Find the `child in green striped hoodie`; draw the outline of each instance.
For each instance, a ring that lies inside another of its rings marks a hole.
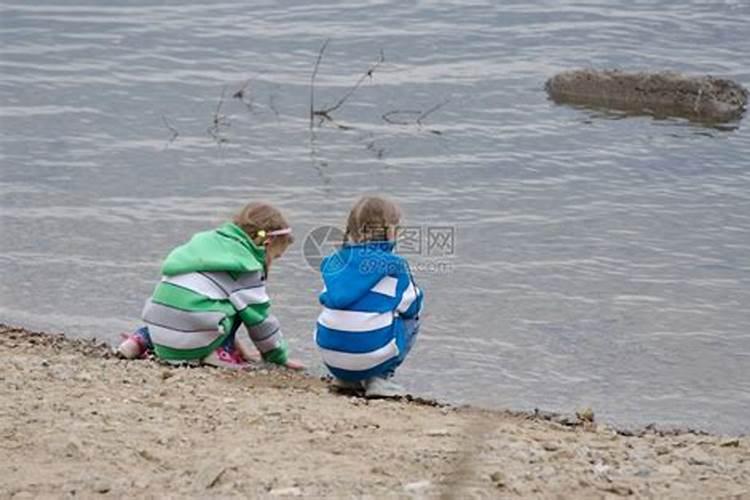
[[[162,278],[144,308],[142,316],[146,325],[130,336],[117,348],[120,354],[128,358],[139,357],[149,349],[159,358],[169,362],[188,362],[235,368],[244,367],[246,361],[257,357],[234,337],[243,324],[263,360],[296,369],[303,368],[300,363],[289,359],[287,343],[282,335],[279,322],[270,311],[270,302],[265,285],[272,262],[283,254],[293,241],[290,227],[279,210],[266,203],[249,203],[229,222],[214,230],[198,233],[189,241],[173,250],[164,261],[161,271]]]

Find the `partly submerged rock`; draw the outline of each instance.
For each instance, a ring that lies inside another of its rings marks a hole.
[[[740,118],[747,104],[749,92],[742,85],[730,80],[714,78],[710,76],[688,76],[673,72],[646,73],[642,72],[632,73],[615,70],[599,70],[586,69],[567,71],[557,74],[546,82],[545,87],[551,99],[558,103],[583,105],[664,116],[684,117],[691,120],[707,122],[724,122]]]

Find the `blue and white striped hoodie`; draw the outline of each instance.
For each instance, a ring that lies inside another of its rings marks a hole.
[[[346,244],[339,250],[324,259],[321,265],[324,288],[319,297],[323,310],[317,321],[316,339],[323,361],[334,376],[344,380],[357,381],[384,374],[399,363],[399,355],[405,351],[404,319],[414,318],[420,313],[424,293],[415,285],[405,258],[393,253],[394,242],[377,241],[358,244]]]

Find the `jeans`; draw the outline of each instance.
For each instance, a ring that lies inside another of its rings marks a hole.
[[[134,332],[133,336],[137,337],[140,344],[145,348],[147,352],[153,353],[154,349],[153,343],[147,326],[143,326],[138,329]]]
[[[399,352],[397,356],[381,364],[369,369],[358,371],[352,371],[334,367],[328,365],[328,369],[332,375],[338,379],[346,381],[355,382],[364,380],[375,377],[388,378],[393,376],[397,368],[401,365],[408,355],[414,345],[419,329],[420,324],[418,318],[408,319],[401,319],[402,327],[396,336],[396,344]]]
[[[134,333],[133,336],[137,337],[142,346],[150,353],[154,353],[154,347],[149,330],[147,326],[139,327]],[[229,352],[234,352],[235,348],[235,343],[236,333],[242,323],[238,321],[222,343],[220,347],[222,347]]]
[[[392,377],[395,373],[395,371],[404,361],[408,355],[416,341],[420,325],[419,318],[414,318],[412,319],[403,319],[404,335],[403,343],[399,347],[399,353],[398,357],[394,359],[384,371],[382,377],[387,378]]]

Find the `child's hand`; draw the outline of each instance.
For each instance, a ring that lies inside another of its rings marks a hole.
[[[304,364],[300,361],[292,359],[288,359],[284,364],[285,367],[294,370],[303,370],[306,368]]]
[[[248,346],[242,342],[235,340],[235,348],[240,351],[241,354],[244,359],[249,362],[259,362],[262,358],[260,353],[255,349]]]

